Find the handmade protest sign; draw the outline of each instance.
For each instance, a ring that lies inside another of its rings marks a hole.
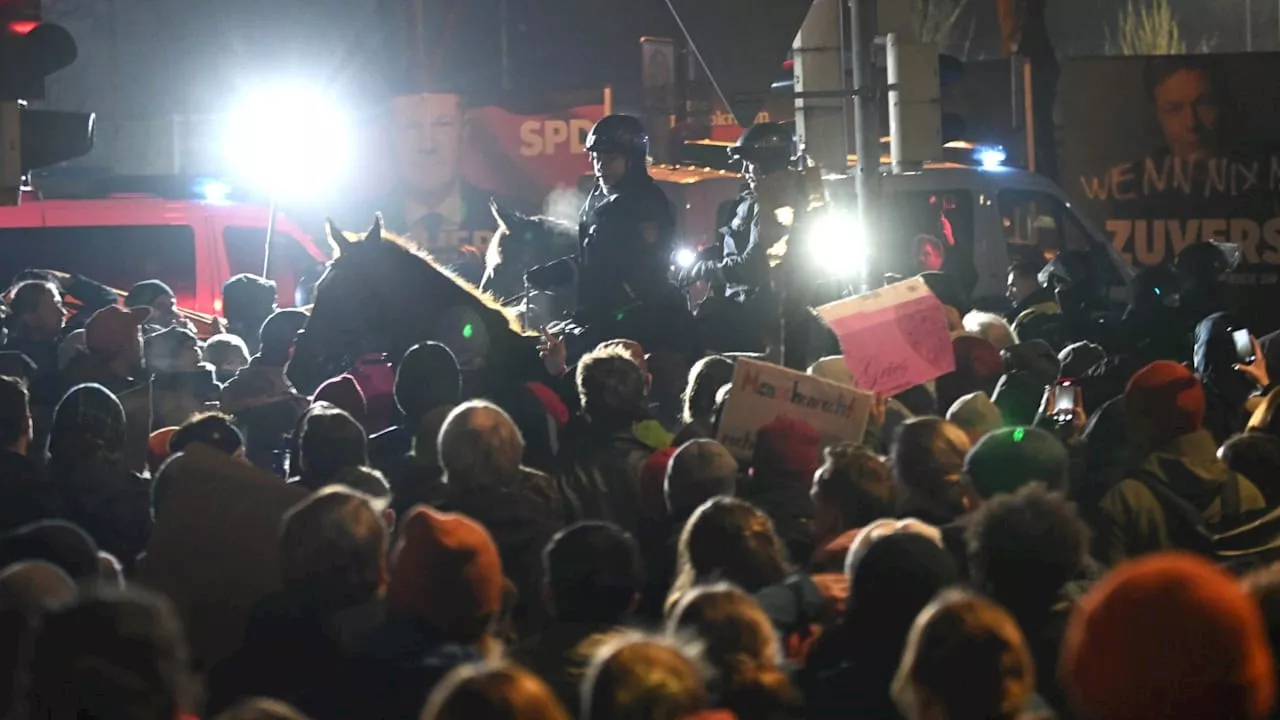
[[[914,278],[872,292],[819,307],[816,312],[838,337],[842,352],[855,384],[860,389],[886,395],[894,395],[916,385],[930,381],[955,369],[955,361],[949,329],[942,305],[920,278]]]
[[[857,443],[863,438],[874,398],[872,394],[772,364],[740,358],[736,363],[731,392],[723,413],[717,439],[739,458],[749,460],[754,450],[756,435],[760,428],[781,416],[806,421],[818,431],[823,447],[845,441]]]

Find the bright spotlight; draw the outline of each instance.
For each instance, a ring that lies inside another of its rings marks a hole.
[[[808,240],[813,262],[821,269],[841,278],[855,278],[865,273],[867,260],[865,239],[855,215],[839,212],[826,212],[817,219],[809,231]]]
[[[697,261],[697,253],[693,250],[687,247],[682,247],[675,252],[675,262],[678,267],[685,268],[691,267]]]
[[[983,168],[990,169],[1001,167],[1007,159],[1007,153],[1002,146],[979,146],[975,151],[975,157],[979,161]]]
[[[226,203],[232,192],[231,186],[226,183],[214,180],[208,180],[199,185],[198,191],[205,201],[211,203]]]
[[[331,97],[320,90],[301,87],[283,87],[261,91],[249,96],[229,115],[225,151],[237,175],[247,182],[278,198],[305,197],[317,193],[336,180],[335,174],[346,172],[349,167],[352,131],[345,110]]]

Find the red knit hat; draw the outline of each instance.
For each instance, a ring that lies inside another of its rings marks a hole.
[[[1152,442],[1158,444],[1170,441],[1201,429],[1205,414],[1205,394],[1199,379],[1187,368],[1173,361],[1157,361],[1140,370],[1129,382],[1124,395],[1124,407],[1132,425]]]
[[[343,374],[327,381],[319,387],[312,398],[313,402],[326,402],[345,411],[364,427],[367,420],[367,410],[366,399],[355,378],[348,374]]]
[[[480,636],[502,608],[504,580],[500,557],[493,539],[484,527],[464,515],[443,513],[425,506],[416,506],[406,517],[401,526],[401,538],[387,593],[387,607],[392,611],[412,614],[451,636],[469,640]]]
[[[1212,718],[1260,719],[1267,716],[1275,702],[1276,682],[1273,658],[1260,609],[1232,575],[1201,557],[1183,553],[1161,553],[1118,566],[1075,607],[1064,638],[1059,675],[1079,714],[1097,720]]]
[[[753,454],[754,473],[776,474],[802,479],[811,484],[813,475],[820,466],[820,436],[816,429],[805,421],[782,416],[775,419],[759,429]]]
[[[642,466],[640,474],[640,508],[642,516],[650,519],[659,520],[668,516],[664,495],[664,485],[669,463],[678,448],[668,447],[652,453]]]

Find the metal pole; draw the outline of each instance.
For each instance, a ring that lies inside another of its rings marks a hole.
[[[873,59],[873,53],[877,31],[877,0],[849,0],[852,44],[852,68],[856,131],[855,146],[857,161],[855,172],[855,185],[860,226],[866,237],[876,237],[876,214],[880,192],[880,156],[879,98]],[[863,277],[864,289],[869,289],[869,277]]]
[[[269,278],[269,266],[271,255],[271,251],[277,208],[275,197],[273,196],[270,201],[269,210],[269,216],[267,226],[264,250],[264,256],[262,278]]]
[[[1252,0],[1245,0],[1245,7],[1246,33],[1246,51],[1252,52],[1253,48],[1252,41]]]

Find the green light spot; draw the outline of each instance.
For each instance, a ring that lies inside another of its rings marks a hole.
[[[1014,430],[1012,437],[1014,443],[1021,443],[1025,436],[1025,428],[1018,428]]]
[[[624,313],[620,312],[616,315],[616,320],[621,322],[624,318]]]
[[[464,339],[469,339],[473,337],[474,333],[474,328],[471,323],[467,323],[462,330],[462,335]]]

